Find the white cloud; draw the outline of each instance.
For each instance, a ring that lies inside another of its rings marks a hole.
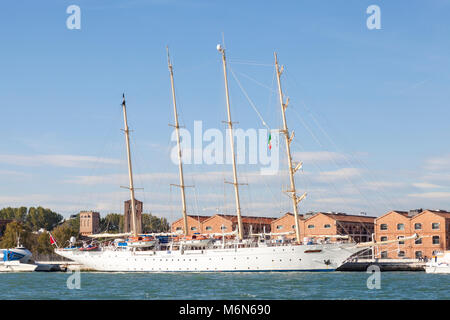
[[[450,171],[450,154],[438,157],[430,158],[426,160],[425,167],[427,170],[438,171]]]
[[[14,165],[31,167],[40,166],[74,167],[79,168],[86,168],[93,167],[97,164],[102,164],[117,165],[123,162],[122,160],[89,156],[75,155],[67,155],[56,154],[52,155],[0,155],[0,163]]]
[[[417,198],[430,199],[449,200],[450,200],[450,192],[428,192],[426,193],[418,193],[408,194],[409,197]]]
[[[330,163],[346,161],[347,160],[347,156],[343,154],[335,152],[323,151],[319,151],[315,152],[294,152],[293,154],[293,158],[298,159],[303,162],[306,163]]]
[[[360,176],[361,172],[361,169],[355,168],[342,168],[337,170],[331,171],[327,171],[321,172],[312,179],[315,180],[319,182],[333,182],[345,179],[354,178],[352,177]]]
[[[374,181],[370,182],[366,182],[365,187],[368,189],[379,189],[396,188],[400,188],[405,187],[409,184],[403,182],[383,181]]]
[[[0,170],[0,176],[19,176],[23,177],[28,175],[27,174],[22,172],[15,171],[9,170]]]
[[[420,183],[413,183],[413,186],[418,188],[427,189],[438,188],[442,188],[442,186],[430,183],[422,182],[418,182]]]

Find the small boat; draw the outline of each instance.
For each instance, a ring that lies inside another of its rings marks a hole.
[[[426,273],[445,273],[449,274],[450,272],[450,251],[446,251],[444,252],[440,252],[435,254],[431,259],[431,260],[426,263],[425,268]]]
[[[24,247],[20,245],[19,244],[16,248],[8,249],[0,249],[0,259],[4,261],[18,261],[22,263],[28,263],[32,256],[32,254],[29,250]]]
[[[20,240],[19,239],[16,248],[6,249],[0,250],[0,259],[3,261],[0,261],[0,272],[29,272],[34,271],[37,267],[37,265],[28,263],[32,257],[32,253],[27,249],[20,244]]]
[[[158,240],[154,237],[149,235],[143,235],[145,236],[129,237],[127,240],[127,246],[130,247],[136,247],[134,248],[140,247],[138,248],[147,247],[151,247],[155,245],[157,241]]]
[[[186,246],[195,247],[203,247],[208,246],[211,242],[212,244],[213,239],[209,238],[204,235],[198,234],[194,234],[191,236],[186,236],[181,239],[181,243]]]
[[[98,251],[99,249],[99,247],[95,245],[88,245],[88,246],[81,248],[78,249],[81,251]]]
[[[34,264],[22,263],[18,260],[13,260],[11,261],[6,261],[0,262],[0,272],[33,272],[39,266]]]
[[[69,246],[71,247],[66,247],[61,250],[70,251],[77,250],[81,249],[81,247],[73,246]]]

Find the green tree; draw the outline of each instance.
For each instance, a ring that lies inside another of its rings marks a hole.
[[[100,230],[103,232],[109,232],[113,233],[122,232],[123,230],[123,221],[124,223],[123,215],[115,213],[111,213],[100,219]]]
[[[79,230],[76,230],[71,226],[67,223],[65,223],[57,227],[52,230],[52,234],[56,242],[59,247],[65,247],[68,243],[69,240],[72,236],[77,237],[79,233]]]
[[[0,219],[13,220],[15,220],[21,222],[25,222],[27,214],[27,209],[26,207],[14,208],[8,207],[0,210]]]
[[[150,233],[167,232],[170,228],[170,226],[166,219],[167,218],[159,218],[150,214],[144,214],[146,213],[142,214],[142,231],[145,233]]]
[[[36,237],[36,240],[30,250],[34,255],[35,253],[42,254],[52,254],[55,248],[51,245],[50,241],[50,237],[48,233],[44,232],[42,233]]]
[[[34,238],[30,228],[24,225],[17,221],[14,221],[7,224],[4,234],[0,243],[0,247],[5,248],[11,248],[16,247],[19,239],[20,239],[20,244],[30,249],[34,242]]]
[[[38,207],[36,208],[32,207],[28,209],[28,214],[26,217],[26,223],[32,230],[36,231],[42,228],[46,230],[51,230],[60,223],[63,219],[62,215],[56,213],[49,209],[45,209],[42,207]]]
[[[65,221],[64,224],[68,225],[68,226],[74,230],[79,231],[80,227],[80,214],[78,213],[75,217]]]

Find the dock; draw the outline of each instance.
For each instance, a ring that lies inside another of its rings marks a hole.
[[[336,270],[339,271],[366,271],[370,265],[375,265],[379,267],[381,272],[394,271],[425,271],[425,266],[426,262],[415,259],[358,259],[355,261],[348,262],[343,265]]]
[[[65,272],[70,270],[71,271],[95,271],[79,263],[72,261],[35,261],[35,262],[38,266],[35,271],[40,272]]]

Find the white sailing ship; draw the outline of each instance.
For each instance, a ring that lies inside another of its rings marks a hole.
[[[294,165],[291,157],[290,144],[293,138],[288,131],[285,112],[288,102],[284,102],[280,77],[282,72],[275,52],[275,64],[278,82],[278,89],[283,122],[282,132],[285,137],[290,183],[289,195],[292,199],[295,222],[295,241],[291,243],[276,243],[268,240],[266,234],[244,236],[239,195],[239,185],[236,164],[228,88],[225,50],[220,44],[216,47],[222,56],[228,119],[232,156],[233,173],[237,220],[237,230],[233,233],[234,239],[230,240],[223,234],[222,238],[210,238],[204,235],[189,235],[187,219],[182,159],[181,154],[178,116],[176,104],[172,64],[168,53],[168,63],[170,74],[178,150],[180,187],[181,191],[184,237],[175,234],[143,235],[136,234],[136,216],[134,200],[134,191],[125,98],[122,103],[124,118],[127,152],[132,214],[132,235],[125,239],[112,241],[107,245],[101,245],[95,250],[69,249],[59,248],[55,250],[57,254],[99,271],[160,272],[219,272],[272,271],[334,271],[350,257],[363,249],[352,242],[345,242],[302,244],[300,237],[298,203],[306,197],[306,193],[300,196],[296,194],[294,175],[302,163]],[[106,235],[95,235],[96,238],[103,237],[119,237],[119,235]],[[146,244],[145,237],[153,237]]]

